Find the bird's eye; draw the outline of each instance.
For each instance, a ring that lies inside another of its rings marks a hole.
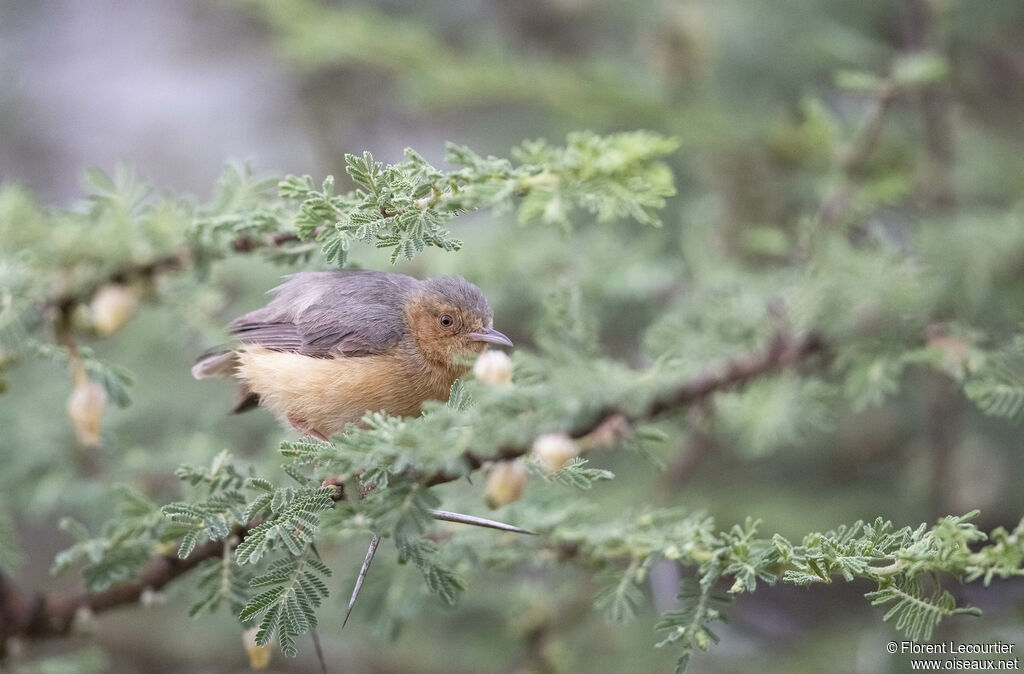
[[[452,325],[454,321],[452,317],[447,314],[445,314],[440,317],[440,322],[442,326],[448,327]]]

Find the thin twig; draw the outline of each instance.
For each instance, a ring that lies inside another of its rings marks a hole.
[[[839,176],[820,206],[816,218],[817,228],[834,224],[844,216],[848,209],[852,193],[854,176],[862,170],[867,160],[879,141],[886,117],[896,96],[896,88],[886,85],[878,92],[859,129],[849,145],[837,157],[837,165]]]
[[[952,98],[949,83],[945,81],[927,83],[920,91],[919,100],[925,131],[925,143],[928,161],[928,172],[926,178],[926,197],[930,205],[941,208],[953,206],[956,200],[952,177],[952,170],[954,154],[954,132],[952,114]],[[906,43],[909,51],[941,53],[946,52],[941,39],[934,2],[927,0],[909,0],[907,4]]]
[[[377,534],[373,534],[365,557],[355,583],[348,605],[342,628],[346,625],[354,607],[354,605],[380,542],[381,536]]]
[[[504,531],[530,535],[536,535],[534,532],[508,524],[476,516],[435,509],[430,509],[428,511],[433,519]]]

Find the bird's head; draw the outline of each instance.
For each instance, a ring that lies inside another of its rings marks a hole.
[[[509,346],[513,346],[511,340],[493,328],[493,313],[485,297],[479,288],[459,277],[441,277],[425,280],[418,291],[411,295],[406,305],[406,316],[410,330],[423,356],[433,364],[464,371],[466,367],[458,363],[459,357],[469,352],[480,353],[488,343]]]

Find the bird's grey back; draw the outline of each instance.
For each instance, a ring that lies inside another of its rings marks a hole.
[[[229,325],[229,330],[242,341],[275,350],[292,351],[315,357],[358,356],[384,352],[394,346],[408,333],[403,308],[405,301],[423,282],[402,274],[366,270],[361,271],[302,272],[289,276],[285,282],[273,290],[275,298],[264,307],[239,317]]]

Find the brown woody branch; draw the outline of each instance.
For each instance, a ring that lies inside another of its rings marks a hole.
[[[224,540],[210,541],[196,547],[185,560],[171,554],[161,555],[153,558],[143,567],[137,580],[116,585],[105,591],[92,593],[84,592],[27,595],[14,586],[4,574],[0,573],[0,658],[5,654],[4,645],[10,638],[37,640],[65,636],[71,633],[77,616],[85,612],[97,613],[138,602],[145,591],[158,591],[175,579],[195,568],[207,560],[221,556],[226,546],[236,547],[251,528],[247,525]]]
[[[174,555],[161,555],[150,560],[143,568],[137,580],[119,584],[105,591],[93,593],[81,592],[28,596],[10,583],[4,575],[0,573],[0,658],[3,654],[3,644],[10,638],[37,640],[66,636],[72,631],[75,617],[83,611],[97,613],[138,602],[146,590],[159,590],[178,577],[187,573],[205,561],[222,555],[226,545],[234,547],[247,535],[254,523],[249,523],[225,541],[211,541],[199,546],[183,561]],[[624,423],[632,423],[652,419],[699,402],[716,392],[732,389],[756,378],[796,366],[826,351],[826,342],[815,332],[800,337],[776,336],[766,349],[733,359],[721,367],[701,375],[653,399],[642,408],[628,411],[615,407],[601,409],[590,418],[567,431],[572,437],[580,438],[607,430],[611,434]],[[477,470],[487,461],[512,458],[526,454],[531,446],[504,446],[494,456],[484,457],[469,452],[464,456],[469,470]],[[460,479],[465,474],[440,472],[424,478],[427,487]],[[345,498],[340,488],[338,499]]]
[[[76,306],[89,301],[101,287],[110,284],[125,284],[141,281],[150,281],[163,274],[188,270],[194,265],[195,254],[189,247],[181,247],[175,252],[144,263],[127,264],[116,269],[104,277],[70,290],[57,294],[46,301],[45,306],[52,310],[56,310],[60,319],[67,320]],[[301,241],[297,234],[290,232],[275,232],[259,237],[244,235],[239,236],[230,243],[231,250],[240,253],[247,253],[263,248],[274,248]]]
[[[730,360],[722,367],[698,376],[679,386],[656,397],[641,409],[628,411],[613,406],[600,410],[589,419],[566,431],[573,439],[588,436],[618,419],[630,424],[656,418],[704,400],[713,393],[734,388],[758,377],[791,367],[826,351],[826,342],[820,334],[812,332],[800,337],[790,337],[780,334],[776,335],[767,349]],[[482,457],[469,451],[463,456],[470,470],[477,470],[487,461],[512,459],[530,452],[530,446],[510,445],[499,449],[494,456]],[[456,480],[464,475],[458,473],[442,471],[429,476],[424,482],[428,487]]]
[[[188,269],[192,264],[192,251],[187,248],[182,248],[175,253],[164,256],[145,263],[130,264],[120,267],[103,278],[56,295],[48,299],[45,304],[47,308],[56,310],[62,319],[67,320],[76,306],[88,301],[102,286],[110,284],[125,284],[137,281],[150,280],[163,273]]]

